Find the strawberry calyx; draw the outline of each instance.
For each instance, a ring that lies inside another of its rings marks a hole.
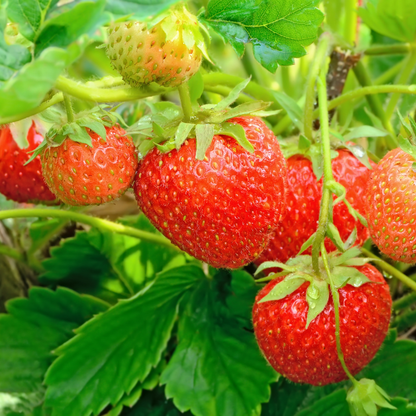
[[[276,284],[273,288],[259,303],[276,300],[281,300],[295,291],[306,282],[310,283],[306,292],[306,300],[309,306],[306,327],[324,310],[329,300],[330,282],[330,278],[327,274],[322,257],[319,258],[320,273],[319,277],[315,272],[312,265],[311,256],[307,255],[302,255],[291,259],[285,264],[278,262],[270,261],[262,263],[258,268],[255,274],[256,275],[267,269],[274,268],[279,268],[283,270],[277,273],[273,273],[268,276],[267,280],[272,280],[284,276],[283,280]],[[327,257],[332,280],[336,290],[341,288],[348,284],[355,287],[359,287],[366,283],[374,283],[366,276],[355,268],[355,266],[363,266],[374,259],[368,258],[356,257],[362,253],[357,247],[353,247],[342,253],[337,251],[327,254]]]
[[[416,172],[416,122],[410,115],[408,118],[410,126],[404,119],[399,112],[399,116],[406,138],[400,133],[398,137],[398,142],[399,146],[403,151],[411,156],[415,161],[412,166],[413,171]]]
[[[280,111],[263,111],[272,103],[261,101],[253,101],[230,107],[249,83],[250,78],[235,86],[230,94],[217,104],[208,104],[200,106],[194,113],[188,122],[184,122],[184,116],[180,107],[170,104],[154,105],[152,114],[146,115],[127,130],[128,134],[139,136],[138,142],[139,156],[144,157],[152,148],[157,147],[161,152],[166,153],[174,149],[179,149],[187,138],[196,138],[196,159],[203,160],[206,152],[213,139],[214,135],[226,135],[232,137],[246,150],[250,153],[254,152],[254,148],[247,138],[242,126],[228,122],[232,118],[249,115],[256,116],[267,116],[276,114]]]
[[[30,163],[35,157],[41,153],[44,148],[48,146],[55,147],[59,146],[67,137],[76,142],[86,144],[92,148],[92,141],[91,137],[88,133],[87,128],[98,134],[102,139],[106,140],[106,127],[111,127],[118,123],[124,124],[122,117],[114,109],[107,111],[108,105],[101,105],[91,109],[74,115],[74,120],[69,122],[65,113],[60,110],[51,107],[39,116],[46,122],[56,121],[45,135],[43,142],[34,150],[30,158],[26,163]]]
[[[388,394],[379,386],[378,386],[374,380],[364,378],[355,382],[348,392],[347,397],[347,401],[349,406],[350,412],[352,416],[371,416],[377,414],[377,406],[390,409],[397,409],[388,402],[391,400]]]

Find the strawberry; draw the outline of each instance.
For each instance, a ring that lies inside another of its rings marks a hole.
[[[407,263],[415,263],[416,251],[416,191],[415,182],[416,174],[412,167],[415,160],[412,156],[400,149],[395,149],[386,154],[372,174],[367,189],[366,211],[372,239],[382,252],[394,259]]]
[[[310,282],[304,283],[292,293],[279,300],[272,300],[258,303],[284,278],[280,277],[269,282],[257,295],[253,311],[253,318],[255,335],[260,348],[273,368],[293,382],[320,385],[339,382],[347,378],[337,356],[333,299],[331,295],[323,311],[306,326],[309,307],[305,296]],[[356,269],[366,276],[372,283],[364,283],[359,287],[349,284],[342,286],[338,289],[340,306],[340,332],[341,346],[347,367],[352,374],[357,374],[370,362],[380,347],[388,331],[392,302],[388,286],[381,274],[373,266],[366,264],[363,266],[343,269]]]
[[[274,235],[265,251],[255,262],[258,265],[266,261],[279,261],[284,263],[290,258],[296,256],[304,242],[316,231],[319,217],[320,203],[322,195],[322,179],[318,183],[312,168],[312,164],[305,156],[297,155],[289,158],[287,162],[288,172],[288,182],[287,209],[283,219],[275,231]],[[332,168],[335,180],[344,186],[347,192],[347,199],[355,209],[364,216],[365,210],[365,191],[370,172],[360,161],[347,150],[338,150],[338,157],[332,160]],[[333,223],[338,228],[341,237],[344,242],[355,228],[357,228],[357,238],[355,244],[360,246],[369,236],[369,230],[352,217],[344,203],[338,203],[333,210]],[[335,250],[335,246],[327,237],[324,244],[329,252]]]
[[[242,126],[248,139],[255,149],[254,153],[250,153],[237,143],[235,139],[225,135],[215,135],[202,161],[195,159],[196,153],[195,139],[187,139],[179,150],[174,149],[165,154],[154,148],[146,155],[139,165],[135,181],[134,189],[139,206],[154,225],[175,244],[191,255],[218,268],[237,268],[255,259],[261,252],[269,241],[272,230],[277,226],[285,206],[286,172],[285,161],[281,153],[279,145],[274,135],[259,118],[249,117],[239,117],[229,120],[229,123]]]
[[[41,155],[43,175],[49,187],[64,202],[70,205],[86,205],[99,204],[115,200],[125,192],[131,184],[137,167],[137,154],[132,140],[119,125],[111,127],[106,127],[106,141],[89,129],[85,129],[92,139],[92,147],[83,143],[79,143],[67,138],[58,146],[50,146],[44,149]]]
[[[134,21],[114,24],[109,30],[107,53],[114,67],[122,76],[125,81],[135,87],[154,82],[162,86],[171,87],[177,86],[188,80],[199,69],[202,58],[201,51],[195,42],[188,42],[189,35],[198,28],[196,19],[191,20],[189,31],[182,22],[183,14],[169,25],[171,18],[166,18],[151,28],[145,23]],[[168,37],[165,31],[169,26],[171,30],[173,25],[173,33]],[[189,13],[184,16],[189,18]],[[184,36],[188,37],[185,42]],[[199,41],[198,45],[202,47]]]
[[[29,145],[26,149],[21,149],[14,140],[10,128],[6,125],[1,127],[0,132],[0,192],[8,198],[21,203],[39,203],[37,202],[50,203],[56,201],[56,197],[47,187],[41,173],[41,166],[40,157],[35,158],[33,162],[25,166],[25,164],[29,159],[28,151],[34,150],[42,141],[43,137],[37,132],[35,123],[33,122],[27,133],[27,140]]]

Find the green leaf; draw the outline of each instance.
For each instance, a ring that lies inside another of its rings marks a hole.
[[[273,91],[273,95],[282,108],[287,112],[287,114],[296,127],[301,131],[303,130],[303,112],[295,100],[283,92]]]
[[[12,0],[8,2],[7,11],[10,20],[18,24],[20,33],[30,41],[34,41],[37,32],[42,23],[42,11],[38,0]]]
[[[260,403],[267,401],[270,395],[269,384],[275,380],[278,376],[261,355],[254,338],[253,334],[241,328],[221,301],[222,294],[217,292],[215,284],[223,284],[222,278],[217,281],[204,279],[190,296],[179,323],[178,339],[179,343],[161,378],[161,383],[166,385],[166,396],[173,399],[176,406],[182,411],[190,410],[194,416],[241,416],[257,416],[260,412]]]
[[[258,303],[268,302],[266,301],[280,300],[284,298],[298,289],[306,280],[303,275],[298,273],[294,273],[294,274],[286,276],[284,280],[275,285],[266,296],[261,299]]]
[[[77,330],[77,336],[56,350],[59,357],[48,370],[45,380],[47,387],[45,406],[51,409],[51,416],[87,416],[91,414],[98,414],[109,404],[117,404],[124,393],[130,393],[137,383],[143,381],[149,374],[152,368],[158,364],[169,340],[172,328],[177,317],[178,303],[184,292],[190,289],[197,281],[205,278],[201,268],[191,265],[177,268],[161,273],[157,279],[131,299],[122,301],[104,314],[94,318]]]
[[[308,310],[307,320],[306,327],[324,310],[328,302],[329,298],[329,293],[328,282],[315,280],[308,286],[306,293],[306,299],[309,307]]]
[[[225,122],[215,127],[214,132],[216,134],[229,136],[233,138],[246,150],[251,153],[254,153],[254,148],[247,138],[244,129],[241,125],[237,124],[229,123]]]
[[[33,109],[41,103],[45,95],[53,86],[57,78],[66,66],[69,58],[69,52],[61,49],[53,48],[48,48],[39,58],[24,66],[17,75],[4,84],[0,92],[0,116],[5,117],[11,116],[28,111]]]
[[[96,1],[85,1],[47,21],[36,40],[35,55],[37,56],[44,50],[52,46],[62,48],[66,47],[80,38],[83,34],[91,35],[101,26],[107,23],[110,19],[110,15],[104,12],[105,0],[98,0]]]
[[[43,288],[35,287],[30,290],[28,299],[19,298],[9,301],[7,305],[8,315],[0,314],[0,391],[23,393],[31,393],[43,390],[42,380],[47,369],[54,359],[53,350],[73,336],[73,330],[95,315],[106,310],[108,306],[103,302],[88,296],[82,296],[68,289],[58,288],[56,292]]]
[[[358,8],[358,14],[370,28],[379,33],[402,42],[414,42],[416,35],[416,12],[413,0],[398,0],[394,2],[390,0],[371,0],[366,2],[365,8]]]
[[[344,389],[340,389],[333,392],[314,402],[312,405],[305,408],[301,411],[295,414],[297,416],[351,416],[346,402],[346,392]]]
[[[5,40],[4,33],[7,23],[7,17],[6,4],[0,4],[0,85],[12,77],[16,71],[21,68],[31,60],[31,55],[28,49],[20,45],[8,45]]]
[[[227,0],[211,0],[208,4],[206,11],[201,17],[226,40],[230,43],[241,56],[244,49],[244,44],[251,41],[253,45],[254,57],[266,68],[273,73],[279,65],[292,65],[295,59],[306,54],[304,47],[312,43],[317,38],[317,30],[323,19],[323,15],[321,11],[314,7],[318,2],[317,0],[277,0],[253,1],[239,0],[231,2]]]
[[[179,150],[182,145],[187,138],[191,131],[195,126],[195,124],[181,122],[178,127],[175,134],[175,141],[176,149]]]
[[[117,16],[123,16],[132,15],[135,19],[139,20],[143,20],[163,12],[169,9],[173,5],[180,2],[182,0],[160,0],[156,1],[150,0],[107,0],[106,6],[106,10],[112,13]]]
[[[214,125],[210,124],[197,124],[195,128],[196,140],[196,159],[203,160],[206,152],[211,143],[214,136]]]

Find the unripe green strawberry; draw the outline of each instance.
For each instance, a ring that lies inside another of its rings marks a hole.
[[[122,76],[125,81],[134,87],[155,82],[162,86],[175,87],[186,81],[198,71],[202,58],[202,53],[195,43],[190,48],[185,44],[183,28],[180,21],[177,26],[175,35],[168,41],[163,25],[164,19],[150,29],[146,23],[132,21],[115,24],[109,30],[107,53],[114,67]],[[196,21],[192,24],[197,25]]]

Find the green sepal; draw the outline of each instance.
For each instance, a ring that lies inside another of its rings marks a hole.
[[[411,156],[415,159],[416,159],[416,146],[413,146],[410,142],[410,141],[406,139],[401,135],[399,135],[398,138],[398,143],[400,148],[405,152]]]
[[[307,289],[306,294],[306,299],[309,307],[308,310],[307,320],[306,327],[307,328],[312,320],[316,318],[325,308],[328,302],[329,298],[329,291],[328,282],[324,280],[320,280],[314,279],[310,284]]]
[[[336,289],[343,287],[347,284],[351,285],[355,287],[359,287],[366,283],[373,282],[369,278],[359,271],[353,267],[337,266],[332,270],[332,276]]]
[[[16,143],[20,149],[26,149],[29,145],[27,138],[28,131],[31,127],[33,121],[32,118],[25,118],[25,119],[15,122],[9,124],[9,128],[11,132],[13,139]]]
[[[175,145],[177,150],[179,150],[182,145],[188,137],[191,131],[195,126],[195,124],[189,123],[181,122],[178,127],[175,134]]]
[[[215,134],[220,134],[232,137],[246,150],[250,153],[254,153],[254,148],[247,138],[244,129],[241,125],[237,124],[229,123],[225,122],[217,126],[214,127]]]
[[[331,259],[331,263],[333,266],[337,266],[343,264],[347,261],[351,259],[360,255],[361,255],[361,250],[357,247],[352,247],[340,255],[335,255],[338,253],[330,253],[329,255]]]
[[[330,222],[327,227],[326,233],[327,237],[329,237],[339,251],[344,252],[345,250],[344,243],[342,240],[338,230],[336,226],[331,222]]]
[[[206,152],[208,148],[212,142],[215,132],[214,131],[214,124],[199,124],[195,126],[196,144],[196,159],[203,160]]]
[[[342,146],[348,149],[361,163],[369,169],[372,170],[372,167],[370,163],[369,158],[365,150],[359,145],[358,144],[352,145],[345,143]]]
[[[351,248],[354,244],[357,238],[357,229],[355,226],[353,230],[347,239],[344,244],[344,249],[347,250]]]
[[[298,145],[300,150],[308,150],[311,146],[312,142],[302,134],[301,133],[299,137],[299,141]]]
[[[362,379],[352,385],[354,386],[348,391],[347,398],[351,416],[377,416],[377,406],[379,407],[391,409],[397,409],[389,403],[390,399],[387,393],[372,380],[368,379]]]
[[[307,274],[303,273],[294,273],[285,277],[285,279],[274,286],[272,290],[264,297],[257,303],[262,303],[267,301],[280,300],[284,298],[295,291],[306,281],[312,279]]]
[[[230,92],[228,96],[223,99],[217,104],[211,108],[215,111],[221,111],[225,109],[235,102],[239,96],[247,86],[251,80],[251,75],[250,77],[244,80],[235,86]],[[204,105],[203,108],[205,107]]]
[[[256,276],[263,271],[267,269],[274,268],[280,268],[288,272],[294,272],[297,270],[296,267],[290,266],[286,264],[280,262],[272,261],[268,261],[264,262],[259,266],[254,274],[254,276]]]
[[[297,255],[298,256],[305,251],[314,244],[313,243],[313,242],[316,236],[316,232],[315,232],[303,243]]]

